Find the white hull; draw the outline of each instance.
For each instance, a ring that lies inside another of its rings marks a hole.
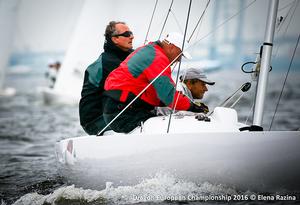
[[[7,87],[3,89],[0,89],[0,98],[1,96],[4,97],[5,96],[6,97],[10,97],[15,95],[16,94],[16,90],[15,89],[10,87]]]
[[[153,133],[145,133],[141,134],[139,130],[135,130],[135,134],[124,134],[110,135],[98,137],[90,136],[66,139],[61,141],[57,144],[56,151],[59,162],[63,164],[63,175],[72,182],[88,188],[103,188],[106,182],[112,182],[116,185],[133,185],[146,178],[152,177],[161,172],[165,172],[176,176],[176,178],[197,183],[209,182],[213,184],[221,184],[238,188],[242,190],[261,191],[265,192],[286,190],[295,191],[300,191],[300,153],[299,149],[300,141],[300,131],[278,132],[241,132],[234,130],[213,131],[213,127],[219,130],[214,119],[210,122],[200,122],[190,116],[179,119],[173,119],[174,123],[186,124],[185,130],[180,133],[165,133],[161,134]],[[199,132],[198,128],[202,128],[205,123],[213,126],[209,128],[203,128],[204,132]],[[200,125],[196,128],[194,122]],[[175,128],[175,132],[182,128]]]
[[[40,90],[43,96],[43,99],[45,104],[56,105],[62,104],[65,105],[77,105],[79,104],[80,96],[69,95],[66,93],[59,92],[55,90],[50,88],[45,87]]]

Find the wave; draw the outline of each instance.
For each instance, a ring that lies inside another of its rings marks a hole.
[[[222,202],[226,202],[232,199],[231,196],[241,194],[237,191],[233,188],[227,187],[223,185],[214,185],[207,182],[198,185],[192,182],[180,181],[170,174],[162,173],[158,173],[152,178],[142,180],[139,184],[132,186],[122,186],[114,187],[112,183],[108,182],[106,184],[106,188],[100,191],[75,187],[75,185],[65,186],[56,189],[53,193],[46,195],[39,194],[35,192],[24,195],[13,204],[16,205],[25,205],[33,204],[37,205],[50,204],[124,204],[151,203],[170,202],[180,202],[199,201],[199,202],[217,199]],[[252,193],[248,191],[242,194],[252,194]]]

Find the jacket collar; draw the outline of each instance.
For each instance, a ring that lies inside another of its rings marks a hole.
[[[134,49],[130,49],[129,51],[124,51],[122,50],[114,44],[111,40],[112,39],[107,39],[104,44],[104,51],[107,52],[114,53],[119,59],[124,60],[133,50]]]

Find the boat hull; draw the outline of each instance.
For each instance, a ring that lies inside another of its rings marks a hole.
[[[62,93],[50,88],[45,88],[47,87],[43,88],[42,87],[41,91],[43,98],[45,104],[52,105],[77,105],[79,104],[80,96],[70,95],[69,95],[66,93]]]
[[[10,87],[7,87],[3,89],[0,89],[0,97],[8,97],[15,96],[16,92],[16,90],[15,89]]]
[[[106,182],[112,182],[116,185],[131,185],[136,184],[147,178],[152,177],[159,173],[167,173],[173,175],[178,179],[200,183],[208,182],[212,184],[221,184],[232,187],[236,187],[242,190],[248,190],[260,192],[287,191],[300,191],[300,185],[300,153],[299,149],[300,141],[300,131],[275,132],[213,132],[174,134],[140,134],[103,136],[102,137],[90,136],[67,139],[57,143],[56,150],[58,160],[62,165],[61,169],[64,175],[73,183],[90,188],[104,188]]]

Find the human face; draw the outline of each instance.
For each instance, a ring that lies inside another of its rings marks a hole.
[[[188,80],[188,82],[186,84],[189,89],[191,92],[194,99],[202,99],[206,91],[208,91],[206,84],[205,82],[204,84],[204,82],[200,80],[196,80],[196,82],[192,83],[191,84],[191,80]]]
[[[134,37],[133,34],[128,37],[122,36],[116,36],[112,37],[112,40],[116,46],[120,48],[121,50],[126,51],[127,51],[133,48],[132,42]],[[130,30],[127,25],[123,24],[116,24],[115,26],[117,33],[117,34],[121,34],[127,31],[131,31]]]
[[[173,61],[178,55],[179,57],[174,61],[176,62],[180,61],[182,56],[181,54],[180,56],[181,50],[181,49],[176,46],[172,44],[168,44],[170,45],[170,61]]]

